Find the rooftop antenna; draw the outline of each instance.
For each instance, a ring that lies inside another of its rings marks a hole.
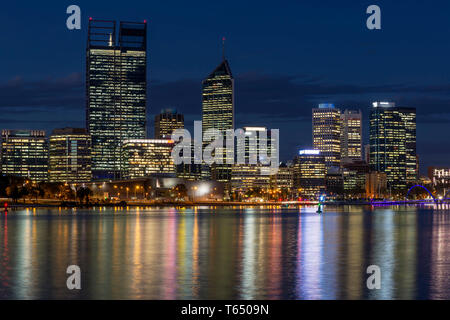
[[[224,36],[222,39],[222,52],[223,60],[225,60],[225,43],[226,39]]]

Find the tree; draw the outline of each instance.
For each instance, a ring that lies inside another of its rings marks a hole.
[[[81,204],[85,198],[85,203],[88,204],[89,202],[89,197],[93,194],[92,190],[87,187],[79,187],[76,192],[76,196],[80,201]]]

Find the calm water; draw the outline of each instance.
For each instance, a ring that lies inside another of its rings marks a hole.
[[[199,208],[195,209],[147,208],[81,210],[35,209],[9,211],[8,215],[0,214],[0,299],[270,299],[450,299],[450,210],[438,210],[410,207],[377,208],[361,207],[327,207],[324,215],[316,215],[314,207],[297,209],[248,208]],[[69,291],[66,286],[66,267],[74,264],[80,266],[82,273],[82,291]],[[366,267],[377,264],[381,269],[382,286],[380,290],[366,290]]]

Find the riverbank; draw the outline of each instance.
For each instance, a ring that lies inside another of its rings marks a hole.
[[[55,207],[76,208],[107,207],[188,207],[199,206],[218,207],[241,206],[271,206],[292,207],[310,205],[318,205],[318,201],[306,201],[256,202],[224,201],[166,201],[144,200],[119,201],[107,203],[103,202],[92,202],[88,204],[82,204],[70,201],[63,201],[50,199],[36,200],[30,200],[14,203],[9,199],[0,199],[3,203],[7,203],[7,208],[30,208],[47,207],[51,208]],[[337,206],[354,205],[399,205],[425,203],[422,201],[413,200],[405,201],[377,201],[357,200],[347,201],[326,201],[322,205],[333,205]]]

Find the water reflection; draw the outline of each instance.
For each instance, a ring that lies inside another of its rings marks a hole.
[[[317,215],[314,207],[290,208],[271,207],[209,208],[98,208],[94,210],[76,209],[29,209],[13,211],[0,217],[0,298],[7,299],[261,299],[449,299],[450,269],[448,262],[450,255],[450,212],[442,209],[405,207],[385,208],[348,207],[327,207],[324,215]],[[69,291],[66,287],[66,268],[73,264],[80,265],[82,272],[82,291]],[[368,265],[379,265],[382,272],[382,286],[380,290],[368,290],[366,286]]]

